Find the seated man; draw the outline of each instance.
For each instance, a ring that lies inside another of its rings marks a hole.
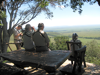
[[[38,25],[38,29],[35,33],[34,32],[32,36],[33,38],[34,43],[35,41],[36,50],[37,52],[42,51],[48,51],[49,43],[49,39],[46,33],[46,32],[43,31],[44,27],[44,24],[43,23],[39,23]]]
[[[32,33],[31,29],[32,31],[32,27],[35,32],[35,28],[30,26],[30,24],[27,24],[25,28],[25,30],[23,34],[23,39],[24,47],[26,51],[35,51],[35,45],[32,40]]]
[[[78,40],[78,35],[75,33],[72,34],[72,38],[71,42],[80,42],[82,41]],[[73,46],[71,43],[69,47],[70,47],[70,50],[72,50],[72,57],[74,55]],[[74,46],[76,51],[77,48],[78,50],[80,45],[80,44],[75,44]]]

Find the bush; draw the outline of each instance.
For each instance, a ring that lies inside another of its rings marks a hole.
[[[87,46],[86,51],[86,61],[99,65],[100,65],[100,57],[99,59],[100,55],[100,49],[99,51],[100,48],[98,44],[95,40],[92,41],[87,43],[86,46]]]
[[[67,46],[66,41],[68,41],[70,39],[66,36],[56,36],[58,37],[54,37],[54,42],[50,42],[50,49],[53,50],[67,50],[68,49]]]
[[[87,46],[86,51],[86,57],[85,58],[87,62],[93,63],[97,65],[100,65],[100,50],[98,49],[100,49],[99,45],[96,40],[92,40],[91,42],[87,42],[85,45]],[[60,36],[58,37],[54,37],[54,41],[52,42],[50,42],[50,49],[53,50],[68,50],[67,46],[66,41],[69,41],[69,38],[65,36]],[[50,39],[51,41],[51,38]]]

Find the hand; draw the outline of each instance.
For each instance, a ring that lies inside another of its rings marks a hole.
[[[34,31],[36,31],[34,27],[35,26],[32,27]]]
[[[31,28],[35,29],[34,26]]]
[[[20,33],[21,37],[23,34],[24,33]]]

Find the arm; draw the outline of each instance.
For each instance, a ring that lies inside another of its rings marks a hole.
[[[19,37],[21,35],[22,37],[22,33],[18,33],[20,34],[15,35],[15,37]]]
[[[46,33],[45,31],[45,37],[47,45],[47,47],[49,47],[49,43],[50,41],[47,34]]]
[[[22,33],[18,33],[16,29],[14,29],[13,32],[14,36],[17,37],[21,35],[22,35]]]
[[[49,47],[49,41],[47,44],[47,47]]]
[[[35,28],[34,27],[33,25],[32,29],[33,27],[34,32],[36,32]]]

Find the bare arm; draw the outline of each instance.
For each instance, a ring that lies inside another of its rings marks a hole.
[[[35,26],[32,27],[35,32],[36,32],[36,29],[33,27]]]
[[[24,34],[20,33],[17,35],[15,35],[15,37],[19,37],[21,35],[22,36]]]

